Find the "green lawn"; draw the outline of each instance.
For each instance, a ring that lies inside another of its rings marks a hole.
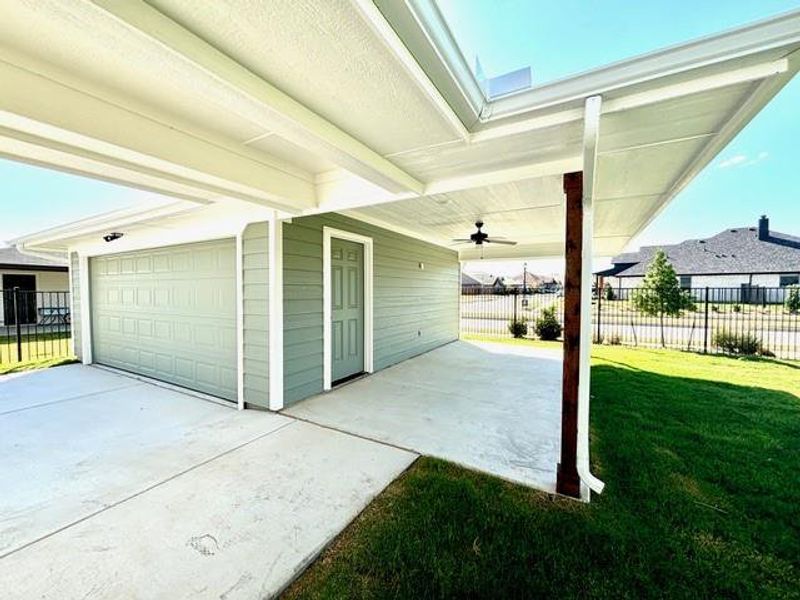
[[[21,362],[7,363],[0,363],[0,375],[4,375],[18,372],[64,365],[76,362],[74,357],[63,357],[43,359],[33,360]]]
[[[52,358],[68,356],[70,352],[69,334],[57,333],[39,333],[28,336],[23,332],[22,337],[22,362],[33,362],[52,359]],[[0,368],[9,368],[17,364],[17,341],[15,337],[0,337]]]
[[[435,598],[458,597],[513,598],[800,598],[800,364],[776,361],[732,359],[666,351],[597,346],[593,366],[592,442],[594,471],[608,484],[605,492],[588,505],[556,498],[427,457],[419,460],[368,507],[288,591],[289,598]]]
[[[74,361],[71,356],[69,335],[53,333],[39,333],[34,340],[29,340],[23,333],[22,350],[22,362],[18,362],[16,338],[11,337],[0,337],[0,374],[36,368],[42,368]]]

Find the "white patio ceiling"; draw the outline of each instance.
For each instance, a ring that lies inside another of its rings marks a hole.
[[[141,187],[199,203],[244,201],[281,210],[286,216],[337,210],[441,244],[471,232],[477,219],[485,220],[487,232],[519,241],[518,247],[486,247],[486,257],[547,256],[563,252],[562,173],[583,169],[583,101],[594,94],[603,96],[595,201],[595,252],[615,254],[769,101],[799,68],[800,12],[615,65],[478,106],[446,54],[436,63],[430,49],[445,43],[410,17],[426,9],[424,0],[368,1],[318,2],[311,0],[221,0],[205,3],[162,0],[115,2],[111,0],[1,0],[0,13],[0,155]],[[475,258],[477,250],[466,248],[461,258]],[[49,231],[50,244],[60,232]]]

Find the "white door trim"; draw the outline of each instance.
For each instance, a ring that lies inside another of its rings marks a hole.
[[[373,238],[338,229],[324,226],[323,231],[323,388],[326,392],[332,388],[332,358],[331,347],[332,337],[331,328],[332,310],[331,306],[332,296],[331,263],[331,239],[335,238],[362,244],[364,248],[364,371],[371,374],[374,370],[373,361],[373,299],[374,295],[373,282]]]

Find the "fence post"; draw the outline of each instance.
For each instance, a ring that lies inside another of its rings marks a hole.
[[[600,290],[599,281],[596,287],[597,291],[597,321],[596,338],[595,342],[599,344],[602,342],[601,331],[601,317],[602,299],[601,301],[602,294]]]
[[[21,305],[19,297],[20,287],[13,287],[13,299],[15,319],[16,340],[17,346],[17,358],[18,362],[22,362],[21,330],[21,316],[20,305]]]
[[[703,353],[707,355],[708,337],[708,304],[709,288],[706,286],[705,291],[704,322],[704,330]]]
[[[517,290],[513,289],[512,293],[513,307],[513,322],[516,323],[517,321]]]

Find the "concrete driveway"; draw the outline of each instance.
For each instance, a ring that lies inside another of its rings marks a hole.
[[[284,413],[343,431],[451,461],[513,481],[554,492],[560,444],[562,353],[558,350],[504,344],[458,341],[289,407]]]
[[[279,415],[252,411],[242,412],[98,368],[72,365],[0,380],[0,587],[4,596],[23,598],[262,598],[276,594],[377,494],[415,459],[415,454]]]

